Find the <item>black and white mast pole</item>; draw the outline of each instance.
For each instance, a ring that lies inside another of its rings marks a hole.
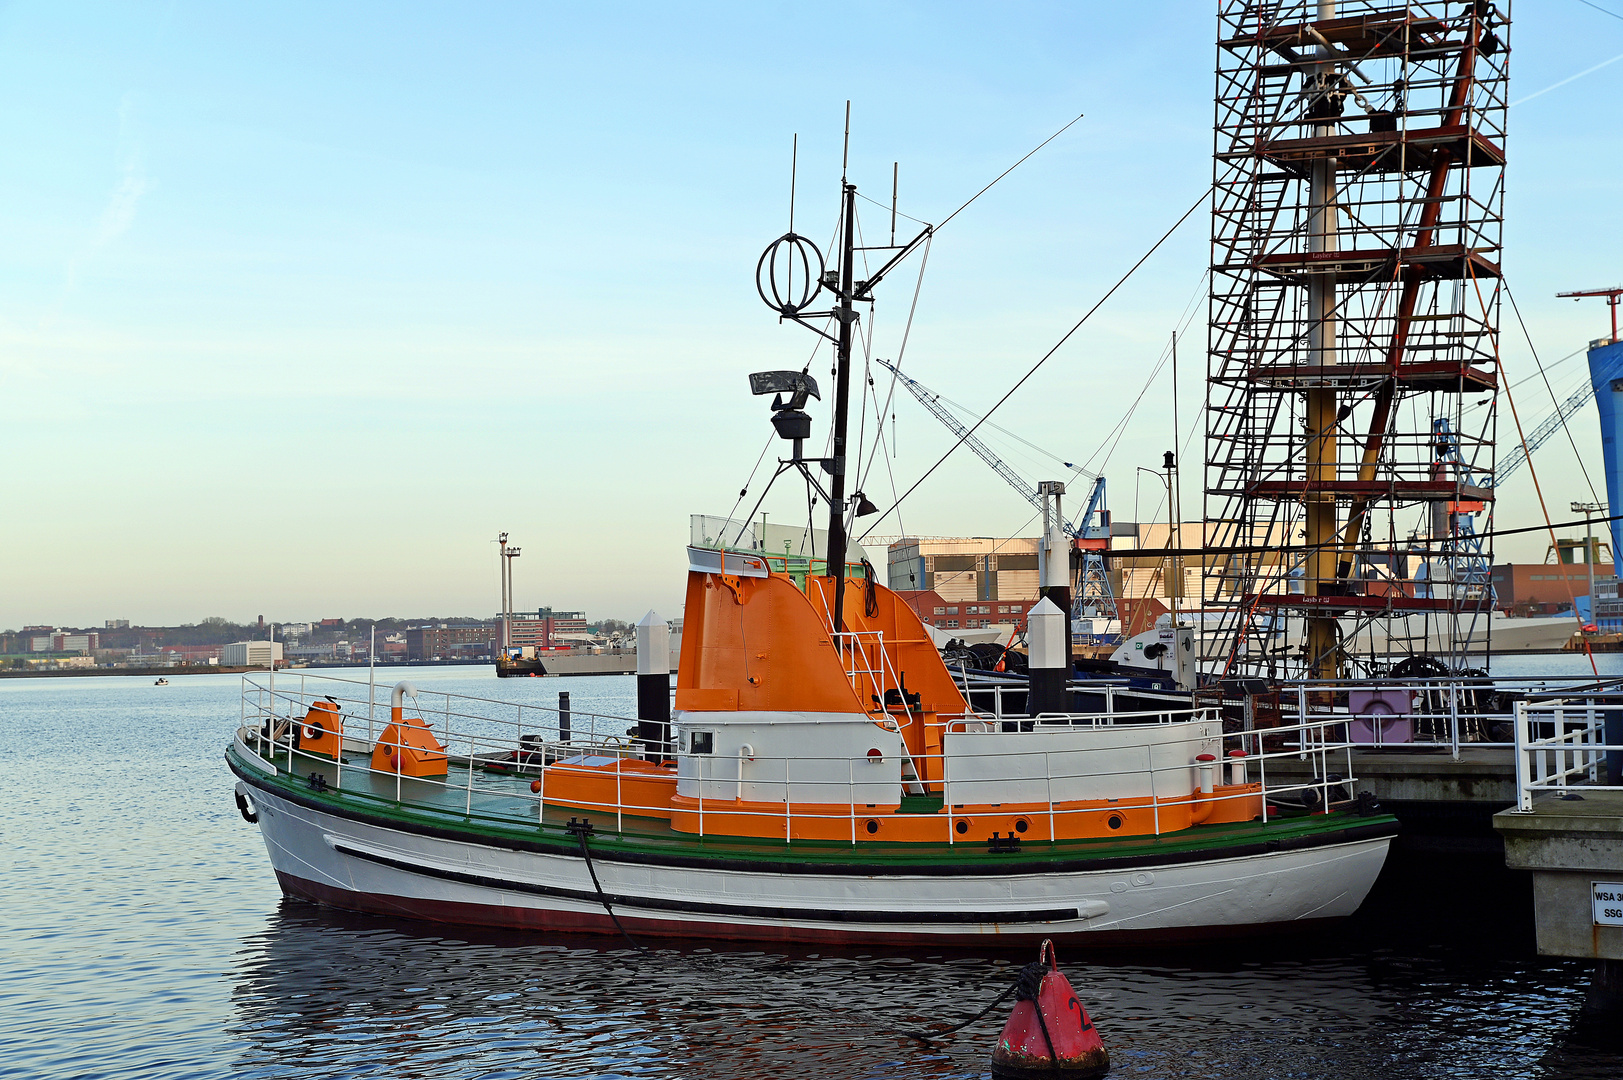
[[[839,302],[836,310],[840,325],[837,346],[835,411],[829,512],[828,571],[834,578],[833,632],[843,633],[844,598],[847,540],[845,520],[847,511],[845,493],[851,343],[856,315],[853,307],[854,220],[856,187],[842,179],[843,203],[842,251],[839,272]]]

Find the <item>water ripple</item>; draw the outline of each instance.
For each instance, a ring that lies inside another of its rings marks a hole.
[[[170,688],[114,678],[0,681],[0,841],[7,867],[0,884],[0,1077],[193,1078],[684,1078],[984,1078],[1002,1009],[945,1042],[924,1042],[907,1034],[967,1022],[1009,983],[1025,954],[656,947],[644,955],[605,939],[464,932],[332,912],[280,898],[257,833],[237,817],[221,752],[238,708],[234,677],[178,678]],[[1348,930],[1339,937],[1228,948],[1086,957],[1067,947],[1060,957],[1107,1040],[1118,1077],[1281,1078],[1597,1078],[1623,1077],[1623,1053],[1615,1032],[1583,1016],[1584,966],[1538,959],[1505,942],[1435,934],[1397,942]],[[580,679],[521,686],[536,701],[568,688],[578,709],[624,710],[635,695],[631,679]],[[490,694],[494,680],[431,672],[437,689]]]

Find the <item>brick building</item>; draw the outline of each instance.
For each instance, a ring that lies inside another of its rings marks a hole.
[[[452,625],[445,624],[408,628],[405,635],[407,660],[415,661],[493,658],[499,627],[486,623]]]

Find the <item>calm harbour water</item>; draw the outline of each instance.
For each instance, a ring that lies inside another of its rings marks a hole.
[[[959,1023],[979,1013],[1030,956],[995,952],[771,950],[659,946],[641,955],[610,939],[463,932],[333,912],[280,897],[257,831],[238,817],[222,753],[238,716],[237,676],[178,676],[165,688],[141,678],[0,679],[0,1077],[694,1077],[982,1077],[1006,1006],[944,1043],[924,1044],[905,1032]],[[1060,960],[1103,1033],[1117,1077],[1270,1078],[1623,1077],[1623,1036],[1584,1015],[1585,966],[1533,956],[1527,915],[1508,874],[1431,867],[1432,881],[1457,882],[1418,901],[1403,894],[1409,879],[1386,881],[1361,919],[1331,935],[1197,949],[1090,955],[1062,945]],[[630,677],[497,681],[487,669],[441,668],[409,673],[424,688],[551,704],[560,688],[572,691],[575,709],[631,714],[636,693]]]

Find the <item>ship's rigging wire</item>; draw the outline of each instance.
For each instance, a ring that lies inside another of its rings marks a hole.
[[[1504,284],[1504,289],[1526,340],[1540,375],[1555,407],[1561,427],[1569,442],[1584,478],[1593,502],[1601,502],[1577,446],[1566,416],[1561,413],[1561,401],[1556,395],[1549,380],[1513,294],[1507,280]],[[1534,469],[1530,456],[1527,461],[1529,470]],[[1590,556],[1586,553],[1586,561]]]
[[[1596,10],[1618,19],[1623,20],[1623,16],[1588,0],[1579,0],[1577,1]]]
[[[1505,397],[1510,409],[1524,457],[1528,462],[1528,468],[1546,525],[1552,549],[1560,550],[1555,533],[1557,526],[1551,523],[1548,509],[1536,471],[1533,467],[1525,433],[1520,422],[1513,396],[1507,390]],[[1503,361],[1500,354],[1498,340],[1493,339],[1493,358],[1501,381],[1505,381]],[[1599,677],[1597,665],[1586,635],[1583,639],[1586,654],[1597,678]],[[1573,606],[1574,617],[1579,619],[1575,595],[1570,584],[1562,574]],[[1481,285],[1473,274],[1471,282],[1481,303]],[[1500,286],[1505,288],[1508,296],[1508,287],[1501,278]],[[1589,558],[1590,552],[1586,550],[1585,555]],[[1486,303],[1480,305],[1486,310]],[[1580,627],[1584,624],[1579,618]],[[1486,535],[1493,535],[1491,531]]]
[[[726,517],[730,520],[747,494],[749,486],[753,481],[766,454],[776,437],[775,432],[769,435],[761,453],[758,458],[738,496],[734,506]]]
[[[863,194],[859,190],[857,197],[871,203],[879,208],[888,212],[893,209],[890,205],[882,203]],[[913,217],[896,209],[896,215],[927,228],[931,227],[929,223]]]
[[[885,519],[943,463],[970,436],[1064,345],[1165,242],[1209,197],[1212,189],[1208,186],[1179,218],[1043,356],[972,426],[916,481],[896,501],[890,509],[880,514],[858,540],[866,536]]]
[[[896,357],[884,407],[876,412],[881,437],[876,439],[875,452],[882,441],[884,415],[891,410],[900,369],[903,364],[913,322],[922,289],[922,282],[928,263],[933,236],[933,232],[925,239],[914,292]],[[868,461],[860,466],[858,472],[858,489],[863,490],[862,485],[871,470],[874,456],[870,451]],[[893,497],[895,496],[894,483],[894,473],[892,472]],[[900,515],[898,515],[898,525],[900,528]]]
[[[1005,170],[962,204],[933,229],[939,230],[1004,178],[1075,124],[1081,120],[1085,114],[1078,115]]]
[[[1102,451],[1105,455],[1099,466],[1098,473],[1104,473],[1110,459],[1125,433],[1132,417],[1170,358],[1170,348],[1163,348],[1155,366],[1146,380],[1133,404],[1079,469],[1087,473],[1093,461]],[[1202,276],[1180,318],[1181,329],[1176,331],[1180,337],[1187,332],[1188,324],[1193,320],[1197,304],[1210,273],[1208,269]]]

